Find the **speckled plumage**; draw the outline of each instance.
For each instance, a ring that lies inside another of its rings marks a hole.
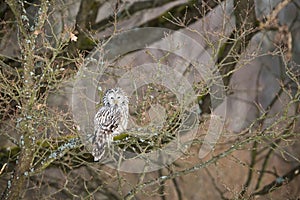
[[[113,141],[113,137],[120,134],[127,128],[128,118],[128,99],[127,97],[121,88],[114,88],[106,91],[103,98],[103,106],[99,109],[94,118],[94,135],[92,143],[93,145],[93,149],[92,153],[94,157],[94,161],[100,160],[103,156],[105,152],[105,147],[110,147],[110,143]]]

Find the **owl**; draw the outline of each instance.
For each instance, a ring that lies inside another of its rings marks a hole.
[[[105,152],[105,148],[107,147],[109,148],[114,136],[118,135],[124,131],[127,127],[128,121],[128,98],[124,92],[121,88],[114,88],[112,89],[108,89],[105,93],[103,99],[103,106],[99,109],[94,118],[94,134],[92,142],[93,147],[92,154],[94,157],[94,161],[100,160],[103,156]]]

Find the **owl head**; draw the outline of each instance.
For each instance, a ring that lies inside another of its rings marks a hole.
[[[112,89],[108,89],[105,93],[103,98],[103,102],[104,106],[112,107],[113,106],[119,107],[128,106],[128,98],[125,93],[121,88],[114,88]]]

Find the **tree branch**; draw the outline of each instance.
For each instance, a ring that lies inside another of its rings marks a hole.
[[[268,194],[284,185],[289,183],[290,182],[298,176],[300,172],[300,165],[298,165],[298,166],[294,168],[282,176],[278,177],[272,182],[269,184],[265,186],[259,191],[252,194],[250,195],[253,196],[261,196],[267,194]]]
[[[231,34],[229,38],[220,50],[219,49],[217,64],[219,72],[223,78],[224,85],[228,87],[230,79],[239,60],[242,54],[246,49],[251,39],[257,32],[256,28],[259,24],[256,18],[255,9],[255,5],[254,0],[234,0],[234,13],[236,20],[236,28]]]
[[[39,14],[33,25],[30,25],[28,15],[23,1],[6,0],[7,3],[14,14],[17,26],[20,32],[19,38],[19,44],[21,48],[23,59],[23,72],[24,78],[23,85],[20,96],[22,97],[20,102],[22,107],[21,110],[21,114],[22,122],[20,122],[20,128],[19,135],[21,136],[19,141],[20,153],[16,168],[7,184],[6,190],[2,193],[2,199],[17,199],[21,198],[24,183],[31,167],[35,150],[34,137],[34,128],[30,122],[33,112],[33,106],[37,98],[36,90],[34,90],[34,78],[33,78],[35,62],[35,48],[37,35],[40,33],[46,19],[47,19],[47,15],[49,3],[47,0],[42,1],[39,10]]]

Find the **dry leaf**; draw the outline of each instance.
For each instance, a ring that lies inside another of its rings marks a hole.
[[[70,38],[72,42],[73,41],[76,42],[77,40],[77,36],[71,32],[70,34]]]

